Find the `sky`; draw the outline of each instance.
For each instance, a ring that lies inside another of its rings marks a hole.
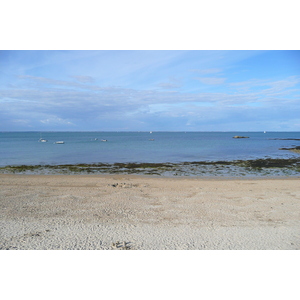
[[[51,50],[2,50],[0,54],[0,131],[265,131],[300,131],[300,51],[278,50],[262,51],[214,50],[181,50],[135,50],[78,50],[63,51]]]

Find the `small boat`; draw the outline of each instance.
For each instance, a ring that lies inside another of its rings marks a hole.
[[[41,137],[41,132],[40,134],[40,139],[37,141],[42,142],[47,142],[49,141]]]
[[[102,142],[107,142],[107,140],[105,139],[101,139]]]
[[[149,141],[154,141],[154,139],[149,139]]]
[[[55,144],[64,144],[64,141],[56,141]]]

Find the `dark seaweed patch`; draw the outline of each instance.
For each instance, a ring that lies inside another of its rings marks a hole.
[[[296,166],[300,164],[300,159],[288,158],[290,159],[276,159],[268,158],[266,159],[260,159],[252,160],[238,161],[234,162],[235,164],[243,167],[258,168],[283,168]]]
[[[265,158],[263,159],[227,161],[197,161],[177,163],[136,163],[132,162],[128,163],[120,163],[108,164],[104,163],[86,164],[43,165],[31,165],[9,166],[0,168],[0,173],[45,174],[55,174],[57,173],[70,174],[130,174],[161,175],[174,176],[200,176],[211,175],[216,176],[220,175],[225,176],[244,176],[248,174],[255,176],[256,173],[265,175],[272,174],[287,174],[297,175],[300,170],[300,158],[289,158],[285,159],[275,158]],[[273,170],[271,172],[266,170]]]

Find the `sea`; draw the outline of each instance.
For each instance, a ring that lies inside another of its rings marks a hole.
[[[278,149],[300,146],[300,132],[177,132],[99,132],[0,132],[0,166],[37,165],[60,165],[64,164],[125,163],[133,162],[138,163],[176,163],[200,161],[222,161],[247,160],[265,158],[299,158],[299,154],[286,150]],[[245,136],[249,138],[234,139],[234,136]],[[48,142],[39,142],[43,138]],[[65,142],[57,145],[56,141]]]

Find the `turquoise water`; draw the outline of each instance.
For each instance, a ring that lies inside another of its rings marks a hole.
[[[169,162],[174,163],[195,161],[242,160],[262,158],[284,158],[299,157],[299,155],[289,151],[278,150],[282,147],[300,146],[300,140],[279,140],[283,139],[300,139],[300,132],[183,132],[58,132],[0,132],[0,166],[15,165],[30,165],[49,164],[53,165],[66,164],[91,163],[140,162],[149,162],[160,163]],[[234,135],[248,136],[248,139],[232,139]],[[37,141],[41,138],[47,139],[49,141],[44,143]],[[55,144],[56,141],[64,141],[64,144]],[[106,139],[107,143],[100,140]]]

